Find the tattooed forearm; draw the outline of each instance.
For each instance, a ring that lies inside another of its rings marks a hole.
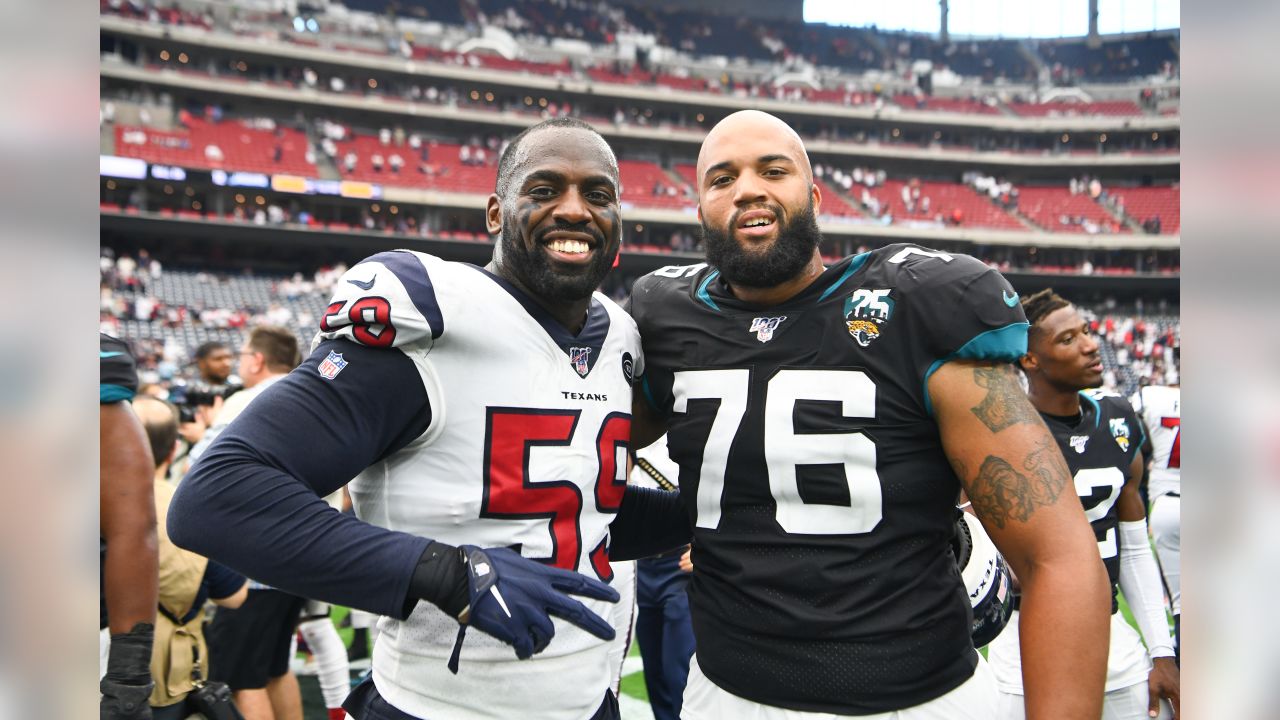
[[[1048,438],[1042,438],[1024,460],[1021,471],[1002,458],[989,454],[973,479],[960,478],[966,482],[966,491],[974,509],[980,517],[1002,529],[1009,520],[1027,522],[1037,508],[1054,503],[1068,483],[1069,474],[1056,445]]]
[[[987,389],[987,394],[979,404],[971,408],[972,412],[994,433],[1016,424],[1028,422],[1037,422],[1039,418],[1014,375],[1016,371],[1009,365],[975,367],[973,371],[976,384],[980,387]]]

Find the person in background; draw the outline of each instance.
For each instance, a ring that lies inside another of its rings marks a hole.
[[[154,720],[183,720],[189,716],[186,701],[194,686],[193,670],[207,680],[210,670],[209,653],[203,630],[206,599],[223,608],[235,609],[242,604],[248,593],[248,581],[243,576],[193,553],[179,548],[170,541],[164,523],[160,521],[157,531],[159,563],[158,582],[158,613],[150,665],[154,688],[149,699]],[[164,400],[140,396],[134,399],[134,409],[147,435],[155,463],[153,486],[157,518],[166,519],[174,487],[167,479],[167,472],[178,447],[178,410]]]
[[[148,700],[152,690],[149,665],[155,626],[157,595],[157,563],[156,517],[152,486],[153,464],[147,437],[129,402],[135,395],[138,381],[134,361],[124,341],[100,334],[100,549],[101,595],[100,618],[100,711],[102,720],[148,720],[151,716]]]
[[[1030,323],[1027,351],[1019,365],[1027,378],[1029,399],[1051,431],[1070,468],[1074,486],[1096,537],[1096,549],[1106,566],[1111,594],[1107,673],[1101,716],[1106,720],[1140,720],[1157,715],[1165,698],[1172,704],[1173,717],[1178,717],[1180,701],[1179,675],[1164,609],[1159,573],[1148,538],[1145,508],[1138,492],[1144,467],[1140,447],[1145,439],[1143,425],[1125,398],[1101,391],[1082,392],[1101,385],[1103,368],[1099,342],[1079,310],[1049,288],[1022,299],[1022,306]],[[1015,613],[1008,627],[987,649],[1003,697],[998,720],[1024,719],[1023,678],[1028,669],[1023,659],[1037,642],[1024,630],[1025,610]],[[1118,611],[1117,590],[1123,591],[1142,633],[1141,638]],[[1025,609],[1025,591],[1019,604]]]

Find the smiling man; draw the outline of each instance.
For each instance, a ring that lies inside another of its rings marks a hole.
[[[374,650],[372,677],[353,691],[344,708],[359,720],[541,717],[568,720],[617,718],[606,655],[615,632],[604,619],[618,595],[609,585],[609,524],[632,490],[625,489],[632,381],[644,368],[639,339],[632,319],[595,289],[610,268],[620,244],[618,169],[613,153],[597,132],[577,120],[559,119],[537,124],[514,139],[500,160],[497,185],[487,204],[488,228],[497,238],[493,261],[484,269],[410,251],[382,252],[352,267],[338,283],[306,363],[265,392],[218,438],[181,486],[168,525],[173,540],[281,589],[386,615]],[[357,517],[340,514],[320,499],[348,482]]]
[[[689,594],[697,647],[681,710],[687,720],[751,717],[770,720],[816,713],[910,720],[991,720],[998,698],[993,677],[972,644],[972,612],[950,545],[960,489],[966,490],[985,528],[1025,584],[1024,635],[1036,648],[1025,653],[1029,718],[1098,718],[1106,648],[1106,577],[1080,504],[1070,494],[1071,477],[1050,433],[1022,393],[1012,364],[1026,351],[1027,323],[1012,288],[1000,274],[971,257],[896,244],[824,266],[815,218],[822,201],[801,140],[787,124],[763,112],[745,111],[729,115],[708,134],[698,158],[699,210],[708,264],[663,268],[635,282],[630,306],[644,341],[647,368],[634,411],[637,449],[667,429],[669,454],[678,465],[693,535],[693,573]]]
[[[1176,718],[1180,703],[1179,674],[1166,618],[1158,568],[1149,543],[1145,509],[1138,489],[1143,473],[1142,447],[1146,430],[1128,402],[1120,396],[1095,389],[1102,385],[1103,368],[1099,341],[1078,309],[1048,288],[1022,300],[1031,326],[1027,352],[1019,362],[1027,377],[1029,397],[1055,437],[1071,471],[1077,493],[1094,530],[1098,551],[1107,568],[1112,595],[1108,668],[1102,717],[1106,720],[1139,720],[1170,708],[1160,708],[1160,699],[1169,699]],[[1003,696],[999,720],[1023,719],[1023,656],[1029,649],[1025,641],[1019,649],[1020,613],[1015,611],[1006,632],[992,643],[988,654]],[[1122,590],[1142,631],[1142,639],[1117,611],[1116,589]]]

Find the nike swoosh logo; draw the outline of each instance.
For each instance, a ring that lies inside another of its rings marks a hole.
[[[1002,295],[1004,302],[1008,307],[1012,308],[1017,304],[1019,295],[1016,291],[1011,297],[1004,291],[1002,291]]]
[[[376,275],[366,281],[360,281],[353,279],[346,280],[351,284],[363,290],[367,291],[371,289],[376,280]]]
[[[100,359],[103,359],[123,355],[123,353],[118,351],[110,352],[106,352],[100,351]]]

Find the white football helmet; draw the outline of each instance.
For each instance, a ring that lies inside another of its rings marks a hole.
[[[982,647],[991,642],[1007,625],[1012,609],[1011,573],[1005,561],[976,517],[962,511],[957,521],[953,548],[973,611],[972,638],[975,647]]]

